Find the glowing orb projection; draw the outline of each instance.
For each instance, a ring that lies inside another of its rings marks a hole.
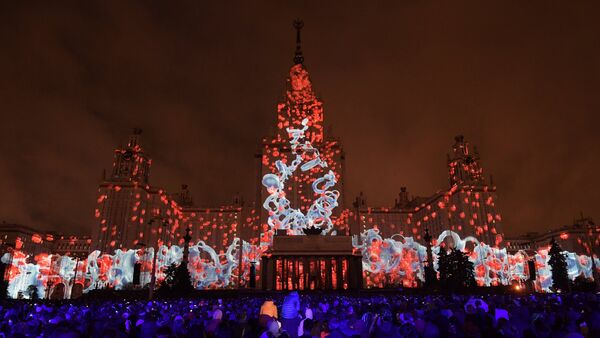
[[[333,209],[338,206],[338,200],[340,193],[336,190],[331,190],[337,182],[335,173],[331,170],[320,177],[316,178],[312,184],[312,189],[317,197],[305,214],[298,208],[294,208],[286,197],[286,182],[296,171],[299,167],[301,172],[306,172],[316,167],[327,168],[327,162],[321,159],[319,151],[312,146],[311,142],[305,139],[305,133],[308,128],[309,121],[306,117],[302,122],[302,128],[287,128],[291,151],[296,157],[291,163],[287,164],[281,160],[277,160],[275,164],[277,172],[264,175],[262,183],[269,194],[262,205],[268,212],[268,224],[271,231],[282,229],[287,230],[288,234],[295,235],[304,235],[304,229],[321,229],[323,234],[336,235],[331,217]]]
[[[112,255],[95,250],[85,260],[53,254],[39,254],[32,258],[19,250],[2,255],[1,260],[7,267],[6,275],[9,281],[8,294],[10,298],[30,298],[35,291],[39,296],[56,299],[69,298],[77,284],[84,293],[96,289],[110,288],[121,290],[132,286],[135,266],[140,265],[140,286],[149,285],[154,251],[151,247],[145,250],[116,250]],[[474,264],[476,282],[481,286],[509,285],[529,278],[528,261],[534,260],[537,274],[535,285],[536,291],[551,292],[552,277],[547,246],[530,256],[523,250],[510,255],[505,249],[487,245],[470,236],[463,239],[455,232],[445,230],[433,244],[434,268],[438,271],[437,258],[443,243],[450,239],[454,248],[468,253],[470,259]],[[399,235],[383,238],[377,229],[369,229],[353,238],[353,247],[361,254],[365,280],[368,287],[381,287],[391,283],[413,288],[424,280],[423,263],[426,259],[426,247],[410,237]],[[195,289],[233,288],[240,277],[247,281],[250,264],[258,264],[257,259],[265,249],[236,238],[223,253],[218,253],[203,241],[190,245],[188,266]],[[165,278],[164,272],[169,265],[182,263],[183,248],[176,246],[162,246],[158,248],[156,274],[159,282]],[[567,259],[568,276],[572,281],[580,275],[588,279],[593,277],[591,257],[563,251]],[[600,260],[595,257],[596,266],[600,266]],[[238,269],[241,257],[242,268]]]
[[[476,281],[479,286],[509,285],[514,282],[527,280],[529,276],[527,262],[532,259],[535,263],[537,274],[535,285],[536,291],[551,292],[552,277],[547,249],[541,249],[531,256],[522,251],[511,254],[507,253],[506,248],[493,247],[481,242],[473,236],[468,236],[463,239],[455,232],[447,230],[442,232],[432,247],[434,259],[434,268],[438,272],[437,258],[440,250],[444,250],[441,245],[448,239],[452,243],[452,247],[469,254],[469,259],[473,262]],[[368,287],[382,287],[386,284],[396,284],[408,287],[414,287],[425,281],[423,263],[426,259],[426,247],[410,238],[398,234],[384,239],[376,228],[363,231],[359,236],[353,236],[353,245],[356,250],[361,253],[365,280]],[[588,256],[575,254],[571,252],[563,251],[567,259],[567,266],[569,277],[572,281],[579,276],[592,279],[592,259]],[[600,261],[595,257],[597,267]]]

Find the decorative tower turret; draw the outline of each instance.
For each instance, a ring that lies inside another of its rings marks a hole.
[[[177,225],[180,214],[178,205],[168,196],[164,190],[150,185],[149,176],[151,161],[150,157],[144,151],[140,142],[141,129],[135,128],[129,138],[125,147],[118,147],[114,152],[113,168],[110,175],[102,177],[98,190],[97,206],[94,212],[96,222],[92,240],[93,248],[105,252],[112,252],[116,249],[130,249],[145,245],[150,246],[159,240],[168,245],[173,239],[173,234],[170,230],[150,224],[149,220],[155,217],[165,218],[171,226]]]
[[[496,187],[491,182],[486,182],[483,175],[483,170],[480,164],[480,157],[478,151],[467,142],[462,135],[457,135],[452,150],[452,155],[448,155],[448,164],[450,187],[449,192],[442,202],[448,213],[446,229],[456,231],[462,235],[475,235],[479,240],[491,245],[501,245],[503,240],[502,233],[501,217],[496,205]]]
[[[260,160],[258,182],[267,174],[277,172],[276,161],[281,160],[283,164],[289,165],[296,158],[297,150],[291,149],[288,128],[297,129],[301,127],[304,131],[304,139],[310,143],[315,151],[303,153],[303,160],[307,162],[320,158],[327,163],[327,167],[315,166],[308,170],[299,172],[288,180],[286,186],[285,195],[293,208],[297,208],[302,212],[308,212],[316,196],[312,186],[316,179],[326,174],[331,170],[335,176],[335,189],[340,192],[340,210],[344,205],[344,194],[343,171],[344,153],[339,141],[330,137],[326,137],[324,131],[324,125],[323,102],[316,94],[306,67],[301,44],[301,31],[305,24],[300,20],[295,20],[293,26],[296,32],[296,45],[293,60],[286,82],[286,90],[284,98],[277,106],[276,132],[272,135],[263,139],[260,151],[256,156]],[[341,217],[342,211],[336,210],[332,218],[335,227],[340,234],[348,232],[347,221]],[[264,232],[269,228],[266,223],[269,216],[263,208],[260,212],[261,227],[257,231]],[[257,200],[264,201],[268,196],[262,185],[257,185]],[[306,120],[306,125],[302,124]]]
[[[148,179],[151,161],[144,152],[139,141],[142,130],[138,128],[134,128],[126,147],[115,150],[113,168],[112,173],[109,180],[115,182],[136,182],[144,184],[148,184]]]
[[[471,149],[469,143],[465,141],[463,135],[459,135],[455,137],[455,143],[453,146],[453,155],[448,157],[448,162],[450,181],[451,186],[458,185],[479,185],[484,184],[483,171],[479,164],[480,157],[476,148]]]

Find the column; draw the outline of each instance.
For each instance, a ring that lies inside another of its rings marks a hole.
[[[335,287],[335,288],[340,290],[343,289],[344,282],[343,278],[342,269],[342,259],[341,257],[337,257],[336,260],[336,276],[337,284]]]
[[[332,265],[331,263],[332,257],[326,257],[325,264],[326,273],[325,276],[326,285],[325,288],[329,290],[333,289],[332,280]]]

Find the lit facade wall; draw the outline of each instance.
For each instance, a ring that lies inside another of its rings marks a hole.
[[[46,255],[50,253],[60,255],[66,255],[72,257],[87,258],[90,252],[92,240],[89,236],[65,236],[52,232],[46,232],[26,226],[18,224],[8,224],[4,223],[0,225],[0,245],[2,253],[9,251],[14,252],[19,252],[19,255],[29,256],[28,261],[34,262],[37,255]]]
[[[94,212],[96,223],[93,233],[93,248],[105,252],[111,252],[117,249],[129,249],[144,246],[155,246],[159,243],[169,244],[173,242],[175,234],[180,233],[179,222],[181,216],[180,209],[175,201],[169,197],[163,189],[156,188],[149,185],[149,177],[151,160],[144,151],[140,143],[141,130],[135,128],[126,146],[115,150],[112,172],[108,178],[104,178],[98,189],[97,207]]]
[[[169,243],[173,241],[174,235],[180,231],[179,222],[181,214],[176,202],[170,199],[164,191],[147,186],[141,187],[136,182],[130,183],[116,184],[112,182],[104,182],[99,189],[98,205],[95,211],[95,216],[97,224],[93,242],[94,248],[104,252],[111,252],[117,249],[130,249],[140,245],[155,246],[158,241]],[[162,226],[163,221],[167,222],[168,226]]]
[[[552,237],[565,251],[569,251],[587,255],[593,253],[600,256],[600,228],[595,225],[591,219],[583,217],[577,220],[571,225],[567,225],[542,233],[538,233],[534,232],[519,236],[507,237],[506,241],[506,245],[508,252],[513,253],[522,250],[529,252],[535,251],[541,248],[548,247]]]
[[[312,185],[316,178],[320,177],[330,170],[334,171],[337,181],[335,188],[340,192],[339,207],[335,209],[332,219],[339,234],[346,234],[348,230],[347,211],[344,210],[344,183],[343,176],[345,154],[339,140],[326,136],[324,132],[324,124],[323,103],[316,95],[313,89],[308,72],[303,64],[298,63],[291,67],[287,81],[287,88],[284,102],[278,103],[277,110],[276,133],[272,136],[263,138],[260,149],[257,155],[258,165],[257,188],[256,198],[262,224],[258,230],[263,233],[267,228],[266,221],[268,216],[265,210],[261,207],[262,203],[268,196],[266,189],[260,183],[264,175],[277,172],[275,165],[276,161],[280,160],[284,163],[290,163],[297,154],[291,152],[287,128],[300,126],[303,119],[308,119],[308,129],[305,133],[306,138],[319,153],[321,159],[328,163],[328,168],[317,166],[305,172],[298,171],[286,184],[286,197],[294,208],[299,208],[301,212],[305,213],[316,198]],[[308,161],[315,158],[317,154],[310,154],[303,160]]]
[[[41,232],[40,230],[18,224],[1,223],[0,226],[0,244],[2,247],[9,248],[19,251],[25,252],[32,257],[40,253],[49,253],[54,247],[54,242],[57,236],[57,234],[53,232]]]
[[[221,252],[230,245],[234,237],[239,236],[250,237],[248,228],[252,227],[253,219],[258,220],[253,208],[244,208],[238,197],[232,205],[214,208],[201,208],[194,206],[192,199],[186,185],[182,186],[182,192],[170,195],[165,190],[149,185],[149,177],[151,160],[142,148],[139,139],[141,131],[136,129],[129,139],[127,146],[115,150],[112,174],[99,185],[97,204],[94,214],[96,222],[93,232],[92,248],[107,254],[117,249],[125,250],[162,245],[182,245],[186,227],[191,227],[192,242],[202,240],[213,247],[217,252]]]
[[[219,208],[208,208],[204,209],[196,208],[184,208],[182,212],[182,222],[184,229],[189,227],[191,229],[192,243],[195,243],[201,240],[210,245],[215,249],[217,253],[223,253],[233,240],[239,233],[243,219],[243,210],[241,206],[227,206]],[[176,235],[178,245],[185,244],[181,233]]]
[[[51,253],[63,256],[76,257],[82,259],[86,259],[91,251],[92,240],[91,237],[87,236],[78,237],[74,236],[59,236],[54,242],[53,248]]]
[[[404,236],[410,236],[419,240],[427,227],[434,238],[445,230],[451,230],[463,237],[474,236],[484,243],[494,246],[502,244],[502,218],[496,205],[497,198],[496,189],[492,182],[488,183],[483,179],[482,170],[479,164],[479,155],[475,152],[471,154],[468,142],[464,142],[463,136],[457,136],[453,151],[454,155],[448,159],[448,163],[451,187],[430,197],[419,197],[409,198],[407,190],[403,188],[394,206],[389,208],[381,207],[370,207],[362,195],[357,198],[354,204],[354,211],[357,216],[353,218],[357,224],[352,227],[358,231],[362,231],[374,228],[378,229],[383,237],[387,237],[397,234]]]

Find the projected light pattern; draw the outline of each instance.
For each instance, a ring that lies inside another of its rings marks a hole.
[[[42,297],[51,297],[60,284],[63,290],[62,298],[69,298],[74,285],[81,284],[84,293],[96,289],[110,288],[120,290],[132,287],[135,265],[140,264],[140,286],[149,285],[151,266],[154,252],[151,248],[142,250],[117,250],[111,255],[94,251],[84,260],[66,256],[42,254],[34,256],[35,263],[27,262],[30,257],[19,251],[3,255],[1,261],[8,265],[7,276],[9,280],[8,295],[12,298],[30,298],[32,288]],[[364,274],[367,287],[378,287],[395,284],[413,288],[425,279],[422,262],[426,260],[426,247],[412,238],[399,235],[384,239],[376,229],[370,229],[353,238],[353,247],[362,253]],[[552,276],[548,261],[548,247],[541,248],[531,257],[522,251],[507,255],[506,250],[488,246],[469,236],[463,239],[452,231],[444,231],[433,244],[434,268],[438,269],[436,260],[442,243],[451,243],[458,249],[466,251],[474,265],[476,280],[481,286],[507,285],[528,279],[529,275],[527,260],[534,260],[537,274],[535,285],[537,291],[550,292]],[[224,253],[220,254],[202,241],[190,246],[188,266],[196,289],[232,288],[239,281],[240,239],[236,238]],[[592,262],[589,256],[563,251],[567,258],[568,275],[572,281],[579,276],[592,279]],[[164,271],[170,264],[182,262],[183,250],[180,246],[161,246],[158,252],[156,273],[159,284],[164,278]],[[244,241],[242,245],[242,279],[247,280],[251,262],[257,263],[265,248],[256,246]],[[596,265],[600,267],[600,260],[596,259]]]
[[[474,263],[475,277],[479,286],[509,285],[515,282],[519,282],[529,279],[527,261],[531,259],[535,261],[537,273],[535,285],[537,291],[549,292],[552,284],[551,270],[548,264],[549,257],[547,248],[542,248],[532,257],[521,251],[514,254],[508,254],[505,248],[492,247],[484,243],[479,242],[475,237],[469,236],[463,239],[455,232],[446,230],[433,243],[432,248],[434,259],[434,268],[438,272],[437,257],[442,247],[441,243],[446,243],[459,250],[467,252],[470,260]],[[367,287],[382,287],[386,285],[401,285],[407,287],[414,287],[425,280],[422,262],[426,261],[426,247],[414,241],[413,237],[405,237],[401,235],[395,235],[389,238],[383,238],[377,229],[370,229],[353,238],[353,247],[363,255],[362,263]],[[567,260],[569,277],[573,280],[579,276],[592,279],[592,262],[589,256],[579,255],[564,250]],[[596,265],[599,266],[600,260],[596,259]]]
[[[235,236],[227,247],[228,236],[223,235],[222,243],[226,249],[218,251],[202,239],[189,247],[188,266],[195,289],[231,288],[249,278],[250,263],[258,263],[260,257],[269,247],[275,230],[283,229],[292,235],[303,235],[306,228],[320,228],[323,234],[337,234],[331,217],[333,209],[338,206],[339,191],[332,189],[338,180],[336,174],[321,157],[319,152],[305,137],[310,124],[309,118],[303,118],[300,128],[287,127],[291,157],[275,161],[275,171],[264,175],[262,182],[269,194],[262,205],[268,212],[268,223],[258,240],[246,242]],[[83,292],[105,288],[120,290],[131,287],[134,283],[134,271],[139,265],[140,275],[139,285],[144,286],[150,284],[153,258],[156,253],[156,277],[159,284],[165,277],[165,270],[172,264],[181,264],[183,257],[183,247],[160,241],[158,251],[144,247],[138,250],[116,249],[112,255],[95,250],[84,260],[59,255],[39,254],[34,257],[35,265],[17,246],[15,252],[2,256],[2,262],[8,264],[9,296],[15,298],[31,298],[33,293],[52,298],[68,298],[76,284],[81,284]],[[440,250],[450,247],[466,252],[473,263],[476,281],[481,286],[507,285],[525,280],[529,277],[528,261],[534,260],[537,273],[535,286],[538,291],[550,291],[552,280],[547,247],[542,248],[531,258],[523,250],[512,255],[498,247],[499,239],[493,247],[472,236],[461,238],[459,234],[451,230],[444,230],[432,244],[434,260],[434,269],[438,269],[436,260]],[[385,238],[375,226],[352,238],[353,248],[362,255],[364,277],[368,287],[381,287],[395,284],[414,288],[424,281],[423,263],[426,259],[426,247],[411,237],[398,233]],[[286,196],[286,184],[295,174],[299,167],[301,173],[312,172],[311,187],[315,197],[309,208],[293,208],[291,202]],[[571,279],[581,276],[592,278],[592,262],[589,256],[580,256],[570,252],[564,252],[567,257],[568,273]],[[214,217],[213,222],[207,221],[201,225],[210,227],[204,238],[212,231],[218,232],[225,230]],[[178,222],[168,222],[170,235],[177,233]],[[237,213],[232,220],[230,231],[237,230]],[[259,216],[251,215],[246,221],[250,223]],[[413,228],[413,235],[420,239],[417,228]],[[448,200],[438,203],[442,209]],[[35,241],[42,241],[41,236],[35,236]],[[348,220],[348,213],[342,213],[344,219]],[[58,293],[58,285],[63,292]],[[182,220],[191,224],[191,220]]]
[[[68,298],[70,289],[77,283],[83,285],[83,292],[99,289],[109,288],[120,290],[131,287],[134,281],[133,277],[136,264],[140,264],[140,285],[144,286],[150,283],[154,250],[150,248],[141,250],[115,250],[114,254],[103,254],[99,251],[92,252],[86,259],[82,260],[66,256],[41,254],[34,257],[35,264],[26,262],[31,258],[20,251],[15,251],[11,254],[7,253],[1,257],[2,262],[8,265],[7,275],[9,280],[8,295],[12,298],[31,298],[31,291],[34,287],[40,297],[52,297],[52,293],[45,294],[49,287],[61,285],[67,290],[64,296]],[[188,267],[195,287],[199,289],[208,289],[232,287],[238,278],[240,238],[235,238],[224,254],[219,254],[211,247],[202,241],[190,246]],[[162,246],[158,249],[156,273],[158,284],[165,278],[164,270],[170,265],[182,263],[183,249],[178,246]],[[244,241],[242,245],[242,264],[247,267],[259,257],[262,252],[259,248]],[[243,278],[247,279],[249,268],[243,270]]]
[[[293,175],[289,177],[285,185],[286,198],[291,201],[296,209],[306,214],[311,208],[314,203],[315,195],[313,185],[316,179],[323,177],[329,173],[333,173],[337,185],[336,190],[343,190],[343,152],[341,143],[336,139],[324,135],[324,106],[322,101],[316,94],[311,81],[309,72],[303,64],[295,64],[290,68],[284,99],[277,106],[277,121],[275,134],[262,139],[261,160],[261,176],[269,174],[279,173],[280,169],[277,163],[290,164],[297,158],[298,153],[291,149],[289,142],[292,137],[289,132],[289,128],[300,128],[304,130],[302,136],[317,152],[306,152],[302,155],[305,162],[309,162],[316,159],[316,154],[322,161],[327,163],[326,167],[317,165],[305,171],[299,170]],[[344,233],[348,231],[347,214],[348,210],[336,210],[330,217],[331,222],[338,233]],[[256,229],[261,230],[265,238],[261,242],[265,243],[269,242],[273,231],[270,225],[266,222],[269,215],[266,210]],[[262,191],[262,200],[267,199],[269,192]],[[301,124],[306,120],[306,125]]]
[[[296,155],[294,160],[288,165],[281,160],[276,161],[277,174],[267,174],[263,176],[262,183],[269,194],[262,205],[268,212],[268,222],[271,232],[280,229],[288,230],[288,234],[295,235],[304,235],[303,229],[315,227],[321,229],[324,234],[336,235],[331,217],[332,211],[338,204],[339,191],[335,190],[330,190],[337,182],[334,172],[330,170],[322,176],[315,179],[312,183],[312,189],[317,197],[305,214],[298,208],[293,208],[290,201],[286,198],[285,183],[295,172],[300,165],[301,172],[306,172],[316,167],[326,168],[328,163],[321,159],[319,153],[305,137],[304,133],[308,128],[309,121],[305,117],[302,121],[302,128],[287,128],[292,152]]]
[[[390,238],[382,238],[377,229],[370,229],[360,234],[360,245],[357,236],[353,236],[353,247],[362,254],[363,270],[366,277],[368,286],[374,286],[382,284],[386,279],[388,283],[399,284],[408,287],[416,286],[416,279],[424,280],[424,274],[422,262],[426,259],[426,247],[414,241],[412,237],[405,237],[401,235],[395,235]]]

